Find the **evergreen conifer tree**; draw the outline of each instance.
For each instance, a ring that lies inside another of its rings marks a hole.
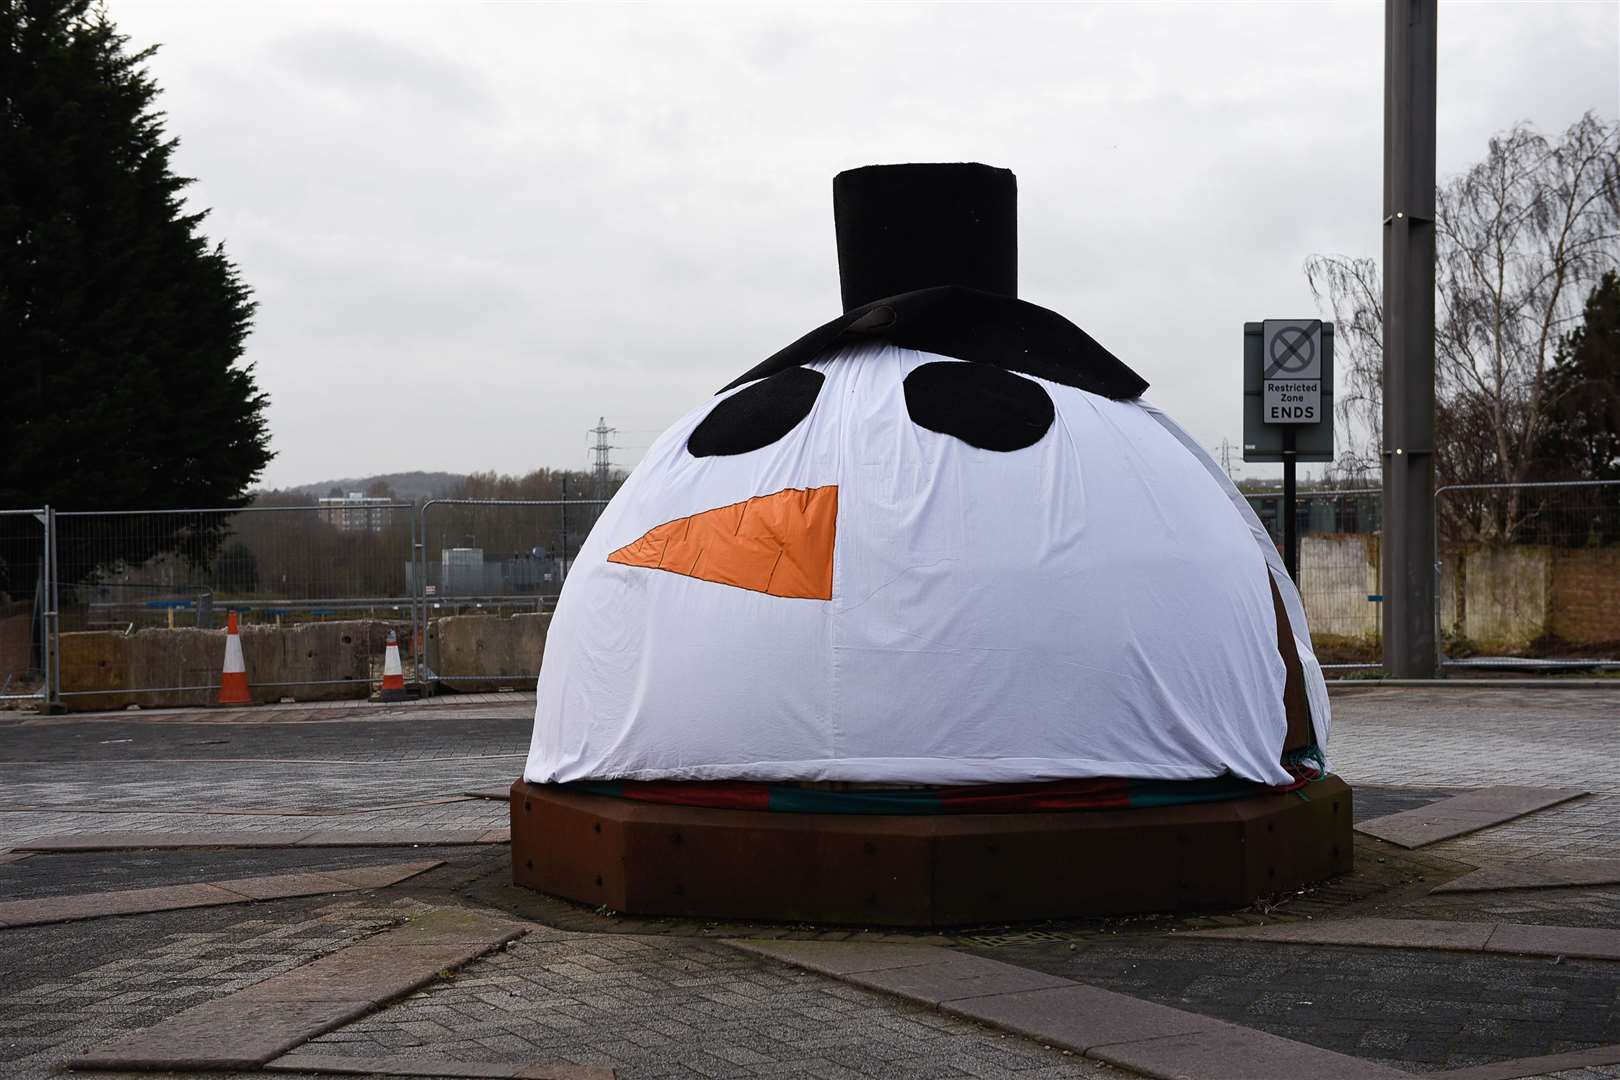
[[[120,509],[238,505],[270,457],[264,396],[242,356],[254,309],[251,293],[220,245],[211,245],[199,229],[207,212],[186,207],[182,195],[190,181],[170,169],[177,140],[166,133],[156,85],[144,68],[154,49],[132,52],[103,9],[87,0],[0,0],[0,383],[5,403],[0,429],[0,507],[56,506],[65,509]],[[148,516],[138,526],[101,530],[86,521],[59,541],[64,569],[88,574],[110,561],[136,562],[174,547],[180,531],[194,553],[198,522]],[[12,545],[0,540],[0,589],[32,586],[37,546],[20,537]]]

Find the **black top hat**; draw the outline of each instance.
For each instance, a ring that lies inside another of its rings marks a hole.
[[[956,285],[1014,297],[1017,290],[1017,180],[1011,171],[975,163],[872,165],[839,173],[832,185],[843,306],[848,311],[881,298],[939,285]]]

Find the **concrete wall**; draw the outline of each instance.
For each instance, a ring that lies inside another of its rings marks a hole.
[[[1501,547],[1480,545],[1446,550],[1442,556],[1441,623],[1448,633],[1464,635],[1477,647],[1487,651],[1519,649],[1544,636],[1553,635],[1576,646],[1620,642],[1620,548],[1557,548],[1528,545]]]
[[[224,630],[175,629],[143,629],[129,636],[117,631],[90,631],[62,634],[62,686],[65,706],[74,710],[120,709],[132,704],[150,708],[213,704],[226,646]],[[264,703],[290,698],[302,701],[366,698],[372,690],[372,655],[380,655],[387,624],[364,620],[281,626],[248,626],[242,630],[243,653],[254,701]],[[178,687],[206,687],[200,690],[165,690]]]
[[[1517,544],[1509,547],[1487,546],[1471,547],[1459,553],[1459,579],[1454,577],[1452,627],[1480,649],[1488,651],[1521,647],[1544,635],[1548,622],[1551,560],[1549,548]]]
[[[1380,593],[1377,536],[1363,534],[1319,534],[1301,537],[1299,578],[1308,621],[1313,637],[1370,638],[1379,632],[1380,606],[1366,598]]]
[[[1517,651],[1550,634],[1576,646],[1620,642],[1620,547],[1566,549],[1528,545],[1469,545],[1446,548],[1442,553],[1439,592],[1440,623],[1447,634],[1463,636],[1483,651]],[[1328,534],[1302,537],[1300,574],[1302,591],[1313,637],[1375,638],[1379,631],[1380,606],[1365,599],[1381,592],[1377,535]]]
[[[451,616],[436,620],[431,626],[428,642],[430,665],[435,673],[448,681],[441,683],[438,689],[465,692],[485,692],[504,688],[532,690],[542,659],[551,616],[531,613],[510,616],[482,615]]]

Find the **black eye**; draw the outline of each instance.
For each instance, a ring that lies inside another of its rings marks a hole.
[[[995,451],[1012,451],[1031,446],[1042,438],[1054,420],[1054,407],[1045,389],[1038,383],[998,367],[974,362],[931,362],[914,369],[903,382],[908,413],[919,426],[958,438],[977,448]]]
[[[689,436],[687,450],[695,457],[735,455],[750,452],[772,444],[793,429],[810,413],[824,380],[822,373],[803,367],[794,367],[783,370],[741,390],[718,403]]]

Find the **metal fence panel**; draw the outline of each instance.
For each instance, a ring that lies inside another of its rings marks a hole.
[[[1377,488],[1299,492],[1296,508],[1296,529],[1299,540],[1298,582],[1313,642],[1325,668],[1375,667],[1381,659],[1378,536],[1381,526],[1381,493]],[[1268,492],[1245,495],[1276,544],[1282,543],[1282,494]]]
[[[460,617],[509,618],[520,615],[550,615],[573,558],[608,500],[540,500],[434,499],[422,504],[409,574],[411,589],[419,604],[414,656],[425,684],[469,688],[530,686],[538,675],[544,628],[526,632],[517,624],[449,623],[444,620]],[[473,648],[484,650],[475,671],[464,653]],[[465,649],[461,645],[461,634],[471,634]]]
[[[312,664],[287,679],[254,677],[256,688],[342,686],[340,696],[366,695],[380,676],[386,630],[397,629],[407,677],[424,689],[526,688],[536,679],[547,623],[570,565],[606,500],[442,500],[350,506],[275,505],[233,509],[57,513],[49,509],[0,511],[0,701],[44,702],[106,693],[78,676],[63,687],[64,655],[82,660],[100,646],[148,656],[144,665],[130,662],[121,693],[147,695],[152,704],[191,704],[210,699],[219,679],[218,636],[183,637],[222,626],[229,609],[246,624],[274,624],[304,633],[309,625],[352,620],[363,641],[342,637],[350,669],[329,679],[311,676]],[[1516,663],[1553,669],[1620,663],[1620,481],[1452,486],[1437,491],[1439,619],[1449,667]],[[1379,657],[1379,491],[1306,491],[1299,502],[1300,584],[1317,649],[1326,667],[1375,666]],[[1281,536],[1280,495],[1260,493],[1246,496],[1275,538]],[[132,637],[154,648],[117,644]],[[142,631],[180,631],[146,639]],[[275,648],[293,647],[279,634]]]
[[[352,507],[292,505],[150,511],[62,512],[55,515],[62,633],[99,631],[132,636],[143,630],[216,629],[224,627],[227,611],[235,611],[243,625],[286,625],[362,619],[397,623],[401,634],[410,631],[412,607],[406,572],[415,524],[413,503],[386,503]],[[218,686],[219,665],[209,653],[175,647],[174,665],[133,665],[133,685],[119,687],[123,694],[207,693]],[[253,679],[256,687],[301,686],[325,682],[356,682],[354,675],[341,679]],[[367,632],[365,645],[381,664],[384,635]],[[75,689],[66,696],[103,693],[96,689]]]
[[[1438,632],[1446,667],[1510,667],[1562,670],[1614,666],[1620,641],[1620,481],[1577,481],[1552,483],[1451,485],[1436,490]]]
[[[24,510],[0,510],[0,701],[50,700],[55,689],[54,575],[50,569],[50,510],[44,508]]]

